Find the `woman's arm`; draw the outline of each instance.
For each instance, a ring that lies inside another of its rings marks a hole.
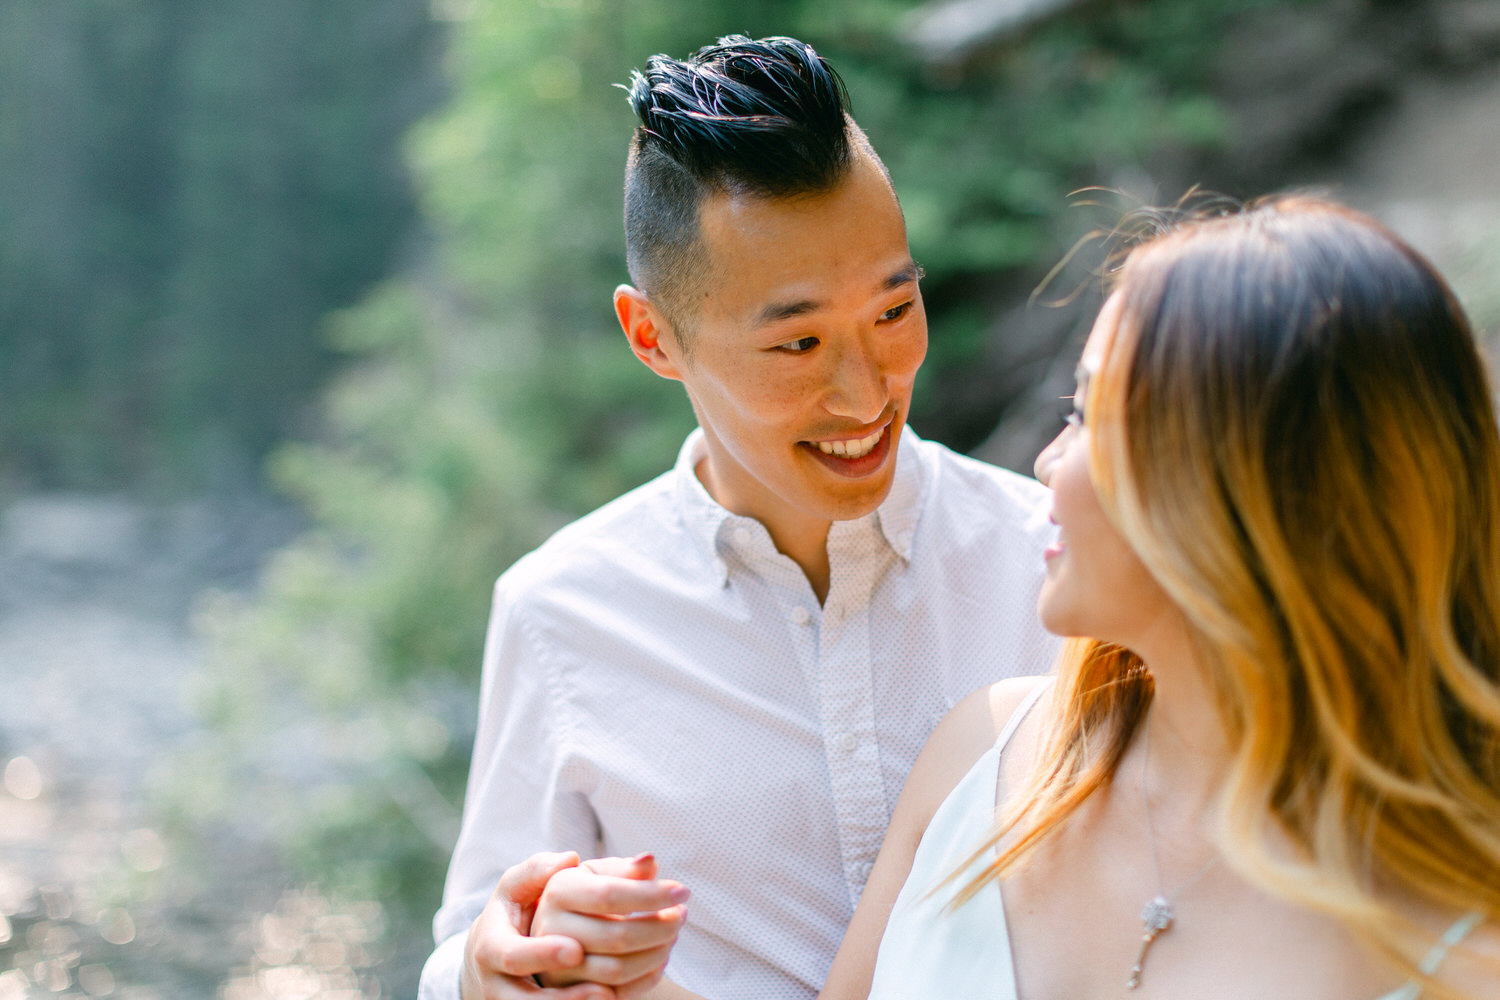
[[[916,849],[937,808],[974,764],[994,742],[1004,724],[1027,695],[1046,678],[1029,677],[1003,681],[970,694],[945,717],[931,735],[908,776],[876,862],[818,1000],[865,1000],[870,988],[879,944],[892,908],[911,869]]]

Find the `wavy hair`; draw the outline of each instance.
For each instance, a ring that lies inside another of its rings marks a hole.
[[[1104,510],[1190,622],[1232,755],[1220,807],[1227,859],[1246,879],[1287,900],[1330,914],[1439,995],[1455,995],[1416,970],[1424,934],[1389,901],[1393,892],[1448,911],[1500,915],[1500,481],[1500,438],[1490,386],[1467,319],[1447,285],[1415,251],[1372,218],[1308,196],[1281,196],[1232,214],[1158,219],[1157,232],[1131,248],[1115,275],[1125,308],[1085,407],[1093,429],[1090,469]],[[1094,791],[1110,780],[1154,693],[1149,672],[1133,652],[1096,641],[1075,639],[1062,654],[1057,694],[1061,718],[1015,809],[979,856],[1009,837],[995,862],[960,892],[958,902],[1014,869]],[[1272,849],[1277,835],[1291,837],[1295,856]]]

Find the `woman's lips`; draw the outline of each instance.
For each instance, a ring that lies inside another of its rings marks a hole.
[[[1049,562],[1066,552],[1066,546],[1060,536],[1060,529],[1059,531],[1059,537],[1050,545],[1045,549],[1043,554],[1044,562]],[[1056,526],[1057,522],[1053,513],[1049,513],[1048,519],[1050,523]]]

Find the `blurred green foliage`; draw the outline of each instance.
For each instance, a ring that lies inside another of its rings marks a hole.
[[[682,56],[722,33],[793,34],[813,42],[846,75],[857,116],[889,164],[906,209],[914,253],[927,266],[934,367],[968,365],[983,346],[983,308],[962,291],[967,278],[1047,266],[1065,244],[1067,192],[1144,161],[1163,148],[1210,149],[1225,137],[1226,121],[1203,84],[1235,15],[1278,0],[1161,0],[1096,4],[1007,44],[981,70],[953,76],[927,68],[898,40],[911,4],[787,0],[686,5],[615,0],[447,0],[437,8],[458,17],[449,55],[452,101],[412,133],[409,148],[434,242],[422,260],[329,323],[345,368],[326,398],[324,432],[316,441],[283,447],[270,466],[279,484],[307,505],[315,528],[273,560],[256,599],[215,601],[203,616],[223,668],[216,715],[225,730],[255,736],[270,682],[289,685],[338,732],[367,734],[344,742],[342,793],[300,813],[303,842],[324,874],[383,872],[369,890],[408,897],[424,918],[435,903],[460,794],[489,590],[495,575],[560,524],[666,468],[692,420],[680,391],[656,381],[620,344],[609,304],[612,287],[625,278],[620,220],[621,171],[633,122],[617,84],[654,51]]]
[[[370,284],[389,272],[415,221],[415,205],[398,144],[412,121],[439,101],[441,36],[422,0],[257,0],[152,0],[148,2],[9,0],[0,6],[0,399],[0,471],[13,481],[44,487],[209,484],[253,469],[273,442],[308,425],[299,419],[334,360],[318,328],[324,312],[356,301]]]

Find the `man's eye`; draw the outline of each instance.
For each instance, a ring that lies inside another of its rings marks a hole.
[[[903,316],[910,310],[912,302],[906,302],[885,311],[881,316],[881,320],[887,322],[899,319]]]
[[[817,338],[813,337],[806,337],[781,345],[779,349],[785,352],[792,353],[804,353],[810,350],[818,344]]]

